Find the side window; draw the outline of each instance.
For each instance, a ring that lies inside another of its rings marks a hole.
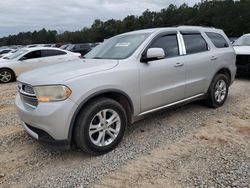
[[[64,55],[67,53],[62,51],[56,50],[42,50],[42,57],[48,57],[53,56]]]
[[[183,34],[183,37],[186,49],[186,53],[189,54],[199,53],[201,52],[208,51],[208,46],[205,40],[201,35],[202,34],[196,33],[192,34],[192,33],[188,34]]]
[[[206,32],[206,34],[215,46],[215,47],[220,48],[224,48],[229,47],[229,45],[223,36],[217,33],[210,32]]]
[[[179,55],[179,49],[177,40],[177,36],[175,34],[173,35],[169,35],[163,36],[159,38],[158,38],[151,44],[150,48],[163,48],[165,52],[165,54],[167,58],[170,57],[174,57]]]
[[[27,61],[27,59],[31,59],[40,58],[41,56],[41,51],[40,50],[36,50],[36,51],[31,52],[25,55],[24,57]]]

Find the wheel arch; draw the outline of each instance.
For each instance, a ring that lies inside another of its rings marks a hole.
[[[232,76],[230,70],[228,68],[222,67],[224,68],[219,69],[214,75],[212,78],[212,81],[211,79],[210,84],[207,90],[206,98],[208,95],[209,90],[210,92],[211,85],[213,81],[216,76],[216,75],[221,74],[222,74],[226,75],[229,79],[230,85],[232,82]]]
[[[14,70],[8,67],[1,67],[0,70],[8,70],[12,72],[14,76],[14,80],[16,80],[16,74]]]
[[[217,71],[218,72],[214,75],[213,80],[214,78],[217,74],[223,74],[227,76],[229,80],[230,84],[232,81],[232,76],[230,70],[227,68],[221,68],[221,69]]]
[[[120,90],[114,89],[109,89],[100,91],[94,93],[82,101],[78,106],[76,110],[73,115],[72,120],[71,118],[70,124],[68,136],[68,139],[71,143],[75,124],[75,122],[80,112],[84,107],[86,104],[94,100],[95,99],[103,97],[109,98],[114,100],[121,104],[126,112],[128,119],[128,123],[131,123],[133,114],[134,114],[134,108],[133,103],[130,97],[124,92]]]

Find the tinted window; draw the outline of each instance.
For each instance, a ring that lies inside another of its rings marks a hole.
[[[217,48],[222,48],[229,47],[228,43],[227,42],[223,36],[219,34],[210,32],[206,32],[207,35],[213,43]]]
[[[197,53],[207,51],[208,49],[208,48],[207,44],[205,40],[201,35],[202,34],[198,34],[194,33],[196,34],[183,34],[183,38],[185,43],[186,49],[186,53],[189,54]]]
[[[171,57],[178,56],[179,54],[179,49],[177,40],[177,36],[175,35],[167,35],[162,37],[161,37],[155,40],[150,47],[151,48],[163,48],[165,52],[166,57]]]
[[[62,51],[56,50],[42,50],[42,57],[56,56],[60,55],[64,55],[67,53]]]
[[[31,59],[40,58],[41,56],[41,51],[39,50],[35,51],[34,51],[27,54],[22,58],[24,59]]]

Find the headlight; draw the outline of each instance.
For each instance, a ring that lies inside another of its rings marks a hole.
[[[71,94],[72,93],[70,89],[66,86],[62,85],[53,85],[49,86],[38,86],[34,87],[34,90],[36,94],[37,98],[39,102],[53,102],[66,100]]]

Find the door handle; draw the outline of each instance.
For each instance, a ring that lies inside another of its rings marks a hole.
[[[175,64],[174,67],[180,67],[184,66],[184,63],[181,63],[179,62]]]
[[[212,60],[217,60],[217,57],[216,56],[212,56],[211,59]]]

